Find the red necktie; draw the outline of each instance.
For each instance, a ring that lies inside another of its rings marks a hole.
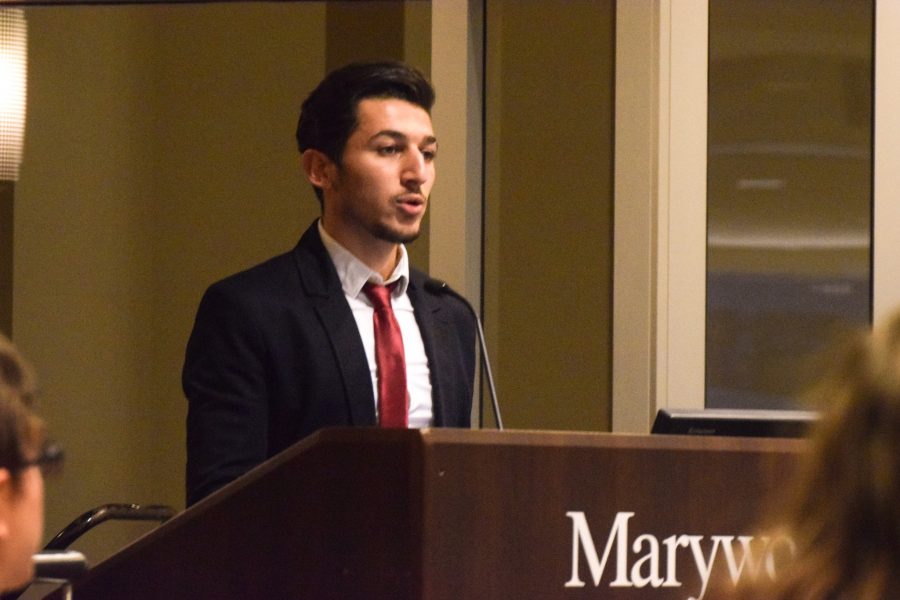
[[[375,349],[377,369],[378,393],[379,423],[381,427],[407,428],[407,410],[408,400],[403,342],[400,330],[392,309],[390,296],[396,282],[387,286],[377,285],[370,282],[365,284],[363,290],[374,306]]]

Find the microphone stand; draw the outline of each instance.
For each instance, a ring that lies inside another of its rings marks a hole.
[[[425,288],[430,291],[437,294],[448,294],[460,300],[468,309],[475,319],[477,327],[478,338],[480,343],[483,371],[487,380],[493,413],[498,430],[504,430],[501,416],[493,377],[488,355],[484,332],[480,318],[468,300],[451,288],[446,282],[432,278],[425,281]]]

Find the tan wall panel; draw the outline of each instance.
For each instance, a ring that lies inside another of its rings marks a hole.
[[[611,286],[613,2],[525,3],[489,2],[487,18],[487,210],[485,264],[486,319],[496,352],[492,356],[506,426],[516,428],[584,430],[608,430],[610,426],[610,374]]]
[[[63,477],[47,483],[47,530],[52,534],[86,509],[107,502],[157,502],[183,506],[185,402],[180,387],[181,360],[201,293],[212,281],[292,247],[300,231],[318,214],[318,205],[300,175],[293,136],[300,99],[324,75],[325,13],[323,4],[228,5],[30,9],[30,85],[26,157],[16,198],[15,341],[37,366],[43,383],[42,408],[52,432],[68,449],[68,462]],[[77,545],[95,562],[135,535],[133,528],[105,523]]]

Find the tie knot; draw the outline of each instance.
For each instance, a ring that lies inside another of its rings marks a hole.
[[[390,308],[391,304],[391,293],[398,283],[396,281],[387,285],[380,285],[368,282],[364,285],[363,290],[376,309]]]

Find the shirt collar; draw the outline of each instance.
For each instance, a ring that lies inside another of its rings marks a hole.
[[[393,272],[387,280],[383,279],[380,274],[372,270],[326,232],[319,219],[318,224],[318,231],[325,247],[330,256],[335,267],[345,295],[352,297],[358,297],[365,283],[369,281],[378,284],[387,284],[397,281],[397,284],[393,291],[393,296],[399,296],[405,294],[409,279],[409,262],[407,250],[403,244],[399,245],[400,258]]]

